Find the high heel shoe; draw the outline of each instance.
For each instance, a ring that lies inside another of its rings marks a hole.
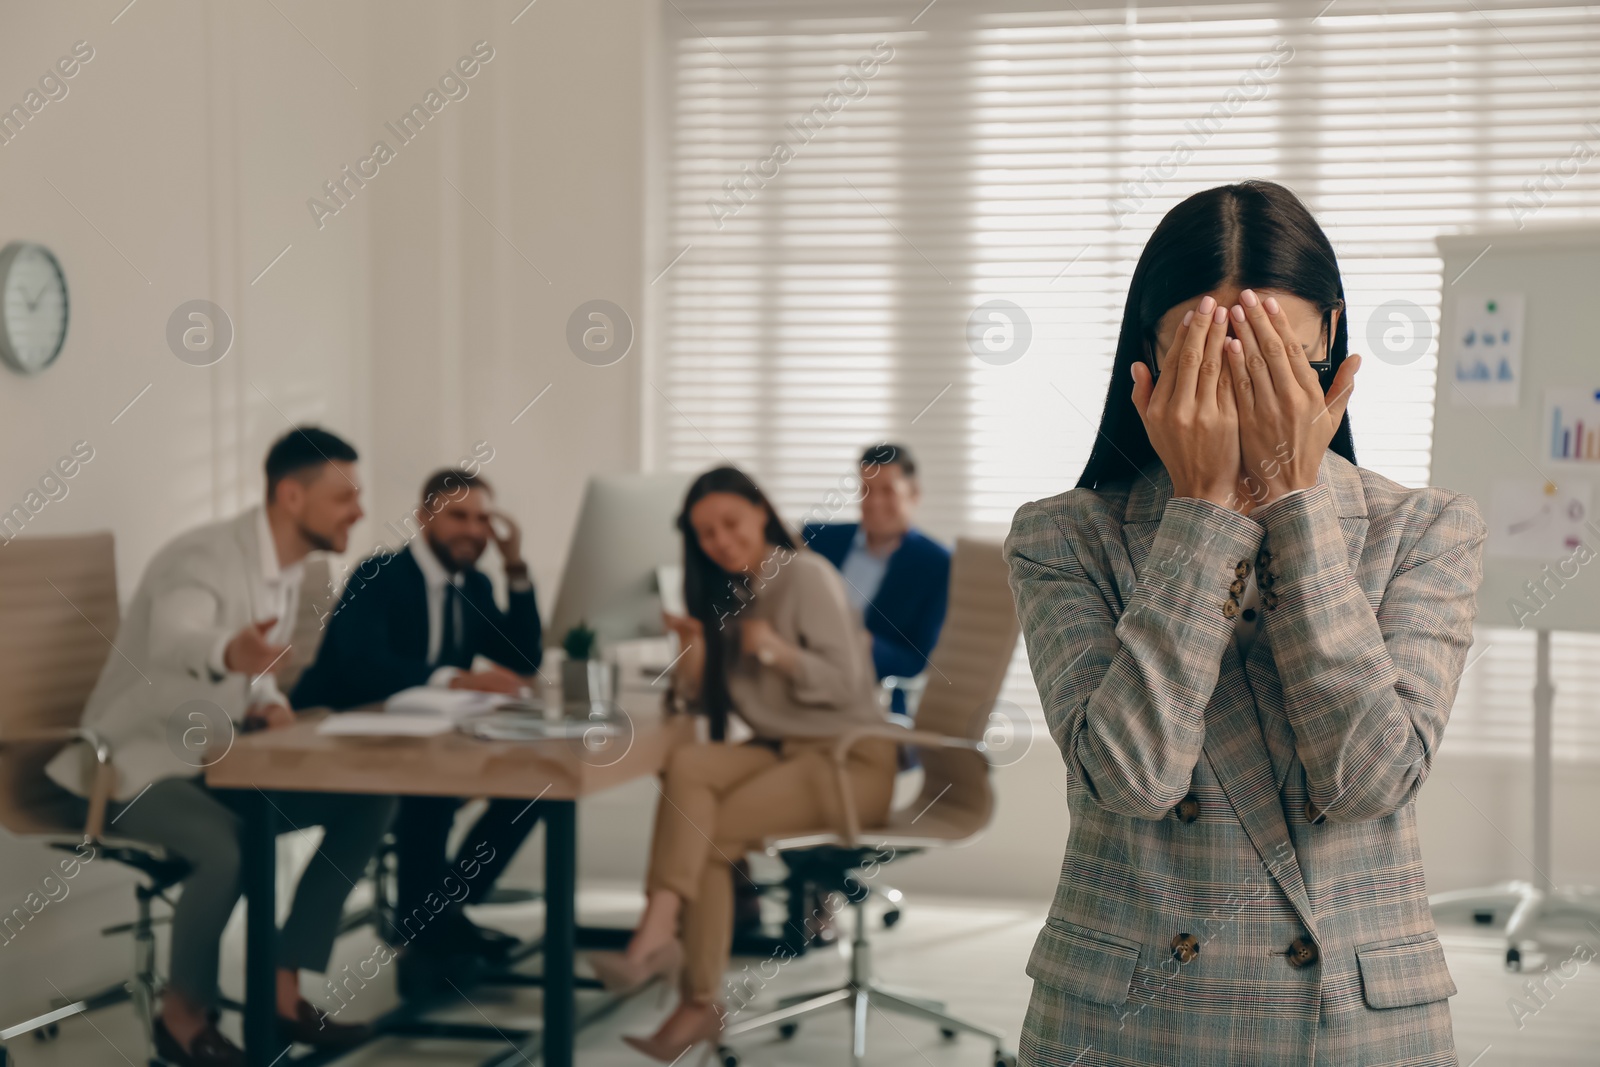
[[[723,1011],[718,1006],[709,1006],[686,1040],[669,1041],[655,1036],[645,1037],[624,1035],[623,1039],[628,1045],[644,1055],[661,1063],[675,1064],[689,1051],[700,1044],[705,1046],[699,1062],[704,1065],[717,1050],[719,1038],[723,1030]]]
[[[590,952],[585,958],[607,992],[619,996],[632,995],[657,977],[664,978],[663,988],[674,985],[682,968],[683,956],[681,943],[676,938],[651,951],[641,963],[634,963],[622,952]]]

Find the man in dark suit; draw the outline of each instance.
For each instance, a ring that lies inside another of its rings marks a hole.
[[[472,469],[436,471],[424,484],[417,527],[404,550],[376,553],[354,570],[335,611],[325,620],[326,632],[316,660],[297,683],[291,698],[295,707],[325,706],[342,709],[380,702],[402,689],[425,685],[517,695],[538,669],[542,656],[541,625],[534,590],[520,552],[520,530],[508,516],[495,510],[490,484]],[[402,982],[415,991],[484,957],[504,956],[513,940],[471,924],[461,906],[481,902],[540,817],[539,804],[509,799],[493,799],[451,858],[446,844],[461,798],[403,796],[395,827],[399,870],[395,934],[409,947],[402,957]],[[493,539],[504,562],[509,594],[507,611],[498,607],[489,578],[474,566]],[[479,669],[473,667],[479,656],[492,662]]]
[[[830,560],[843,574],[851,601],[862,614],[872,642],[872,657],[878,678],[920,675],[939,636],[946,612],[951,555],[944,546],[913,528],[912,522],[920,495],[914,459],[904,445],[885,443],[866,448],[860,460],[863,486],[860,523],[806,524],[802,535],[809,546]],[[892,710],[905,712],[903,693],[895,691]]]

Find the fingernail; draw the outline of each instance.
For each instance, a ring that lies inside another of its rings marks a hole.
[[[1225,323],[1227,319],[1227,312],[1225,307],[1218,306],[1213,313],[1213,322],[1219,325]]]
[[[1200,314],[1209,314],[1215,305],[1215,299],[1208,295],[1200,300],[1199,309]]]
[[[1234,305],[1231,309],[1231,313],[1235,322],[1243,323],[1245,320],[1245,312],[1242,306],[1238,305]]]
[[[1244,307],[1251,308],[1256,307],[1259,301],[1253,290],[1245,289],[1241,291],[1240,298]]]
[[[1191,323],[1195,312],[1192,309],[1186,313],[1182,320],[1182,325],[1186,327]]]
[[[1269,314],[1275,315],[1279,313],[1279,307],[1278,303],[1274,297],[1269,296],[1264,300],[1263,304]]]

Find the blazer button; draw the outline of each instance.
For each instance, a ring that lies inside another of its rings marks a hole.
[[[1263,607],[1267,609],[1275,609],[1279,601],[1278,595],[1269,590],[1262,591],[1261,598]]]
[[[1286,953],[1290,965],[1298,969],[1310,966],[1316,963],[1320,957],[1316,946],[1309,938],[1298,937],[1291,942]]]
[[[1272,589],[1278,576],[1274,573],[1266,570],[1258,571],[1257,579],[1258,585],[1263,591]]]
[[[1236,577],[1241,579],[1245,577],[1249,574],[1251,567],[1250,561],[1242,559],[1236,563],[1235,573]]]
[[[1225,617],[1231,619],[1236,617],[1239,612],[1239,604],[1231,598],[1224,603],[1222,611]]]
[[[1304,806],[1304,814],[1307,822],[1313,824],[1319,825],[1325,822],[1326,817],[1324,812],[1318,809],[1308,798]]]
[[[1174,936],[1171,942],[1171,950],[1173,958],[1182,963],[1190,962],[1199,955],[1199,944],[1197,938],[1188,933],[1181,933]]]
[[[1190,792],[1172,810],[1178,819],[1187,824],[1191,824],[1197,820],[1201,810],[1201,805],[1195,793]]]
[[[1244,593],[1246,583],[1243,578],[1237,578],[1229,585],[1229,593],[1236,597]]]

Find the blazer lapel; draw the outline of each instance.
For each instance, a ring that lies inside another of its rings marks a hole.
[[[1213,698],[1207,709],[1204,756],[1235,811],[1251,843],[1311,934],[1318,933],[1282,806],[1281,791],[1295,760],[1294,736],[1284,710],[1281,683],[1276,672],[1266,628],[1261,628],[1243,663],[1232,640],[1225,647]],[[1125,509],[1123,536],[1133,573],[1127,575],[1129,592],[1141,577],[1166,504],[1172,493],[1170,477],[1159,462],[1146,469],[1131,488]],[[1322,460],[1318,476],[1332,491],[1352,572],[1357,573],[1368,526],[1364,492],[1358,468],[1331,451]]]

